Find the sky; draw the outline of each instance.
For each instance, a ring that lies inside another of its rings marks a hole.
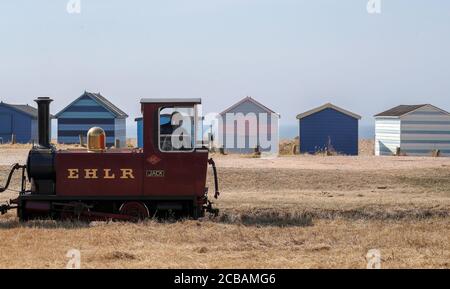
[[[280,126],[296,126],[296,114],[330,102],[363,116],[361,127],[373,126],[373,115],[398,104],[415,104],[430,103],[450,111],[450,0],[379,0],[382,13],[368,13],[367,6],[368,0],[159,0],[80,0],[80,13],[68,13],[67,6],[68,0],[1,0],[0,5],[0,100],[11,103],[32,103],[36,96],[51,96],[54,100],[51,110],[56,113],[85,91],[100,92],[128,114],[128,134],[133,135],[135,117],[140,115],[139,99],[157,97],[202,97],[205,112],[219,112],[246,96],[251,96],[281,114]]]

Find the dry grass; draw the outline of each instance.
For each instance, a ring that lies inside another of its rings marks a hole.
[[[63,268],[67,261],[65,254],[70,248],[78,248],[81,252],[82,268],[335,268],[365,268],[366,264],[365,255],[369,249],[376,248],[381,251],[383,268],[450,268],[450,230],[449,221],[442,219],[430,219],[418,221],[376,221],[316,220],[313,226],[266,227],[248,226],[206,221],[189,221],[170,223],[147,222],[138,224],[98,223],[87,227],[83,224],[79,226],[49,221],[43,222],[33,222],[23,225],[16,221],[3,219],[1,223],[2,238],[0,259],[2,267],[51,268]]]
[[[298,154],[299,139],[297,138],[296,138],[292,140],[281,140],[279,146],[279,154],[283,156],[290,155]],[[359,140],[359,155],[362,156],[373,156],[375,152],[374,151],[374,141],[371,139],[361,139],[363,140]],[[324,152],[320,154],[325,154]]]
[[[27,143],[25,144],[16,144],[7,143],[3,144],[0,144],[0,150],[11,149],[18,149],[18,150],[22,149],[26,149],[28,150],[32,148],[32,144]]]
[[[194,221],[163,222],[149,221],[137,224],[123,223],[69,223],[49,221],[18,222],[12,212],[0,218],[0,265],[9,268],[63,268],[67,261],[66,252],[73,247],[82,251],[82,267],[87,268],[366,268],[365,255],[369,249],[380,249],[382,256],[382,268],[450,268],[450,158],[347,157],[291,156],[270,160],[216,155],[216,162],[219,167],[220,186],[222,194],[216,205],[222,210],[219,218]],[[8,192],[0,196],[3,201],[15,196],[16,192]],[[6,173],[7,166],[0,166],[0,181]],[[24,152],[14,154],[9,150],[8,155],[18,157]],[[214,185],[209,177],[209,188]],[[0,158],[6,157],[0,151]]]
[[[373,139],[362,139],[364,140],[359,140],[359,155],[362,156],[372,156],[375,154],[375,150],[374,141]]]
[[[29,150],[31,149],[33,145],[29,143],[21,144],[17,143],[15,144],[8,143],[4,143],[6,144],[0,144],[0,152],[4,150],[9,150],[7,149],[14,150],[25,150],[23,149]],[[66,149],[79,148],[82,147],[78,144],[69,144],[71,145],[65,144],[56,144],[56,142],[53,142],[51,143],[57,147],[57,149]]]
[[[293,140],[281,140],[279,146],[279,154],[282,155],[289,155],[298,154],[298,150],[299,142],[298,138],[297,138]]]
[[[7,149],[11,149],[18,150],[24,149],[28,150],[32,148],[32,144],[30,143],[22,144],[18,143],[14,144],[8,143],[4,143],[6,144],[0,144],[0,152],[3,150]],[[79,144],[61,144],[59,143],[54,139],[51,141],[53,145],[55,145],[57,149],[73,149],[79,148],[83,147]],[[126,147],[132,148],[136,147],[137,142],[137,138],[127,138],[126,141]]]
[[[128,138],[127,137],[126,142],[127,147],[131,147],[132,148],[137,146],[137,139],[135,138]]]

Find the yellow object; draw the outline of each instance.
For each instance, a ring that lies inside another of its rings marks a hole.
[[[106,135],[103,129],[99,127],[94,127],[90,128],[87,134],[87,147],[88,151],[93,152],[101,152],[105,150],[106,148]]]

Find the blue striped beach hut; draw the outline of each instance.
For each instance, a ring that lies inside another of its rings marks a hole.
[[[126,147],[126,119],[128,115],[118,108],[103,96],[99,93],[84,92],[83,94],[62,110],[56,116],[58,123],[58,143],[69,144],[79,143],[79,134],[86,137],[87,131],[92,127],[97,126],[105,129],[107,146],[114,146],[116,140],[119,140],[120,147]]]
[[[421,105],[401,105],[381,113],[375,115],[375,154],[379,156],[382,155],[392,155],[399,152],[403,155],[418,156],[430,156],[438,151],[443,156],[450,156],[450,114],[446,111],[434,106],[430,104],[423,104]]]

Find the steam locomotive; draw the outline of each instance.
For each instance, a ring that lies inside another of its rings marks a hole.
[[[0,206],[0,212],[4,214],[11,209],[16,209],[20,221],[39,218],[100,220],[135,220],[148,218],[157,215],[180,215],[195,218],[203,217],[206,211],[217,215],[218,211],[212,207],[212,203],[208,198],[208,189],[206,183],[208,164],[212,166],[215,188],[215,199],[219,196],[217,173],[214,161],[208,158],[209,151],[197,141],[199,121],[198,108],[202,99],[141,99],[144,129],[144,148],[123,149],[105,148],[105,133],[101,128],[95,127],[90,129],[87,135],[87,148],[79,149],[57,150],[50,142],[50,116],[49,109],[52,98],[40,97],[35,100],[38,106],[38,144],[33,146],[29,153],[26,165],[14,164],[7,178],[5,187],[0,187],[0,192],[7,190],[15,171],[21,172],[21,189],[18,197],[5,204]],[[168,122],[162,120],[169,118]]]

